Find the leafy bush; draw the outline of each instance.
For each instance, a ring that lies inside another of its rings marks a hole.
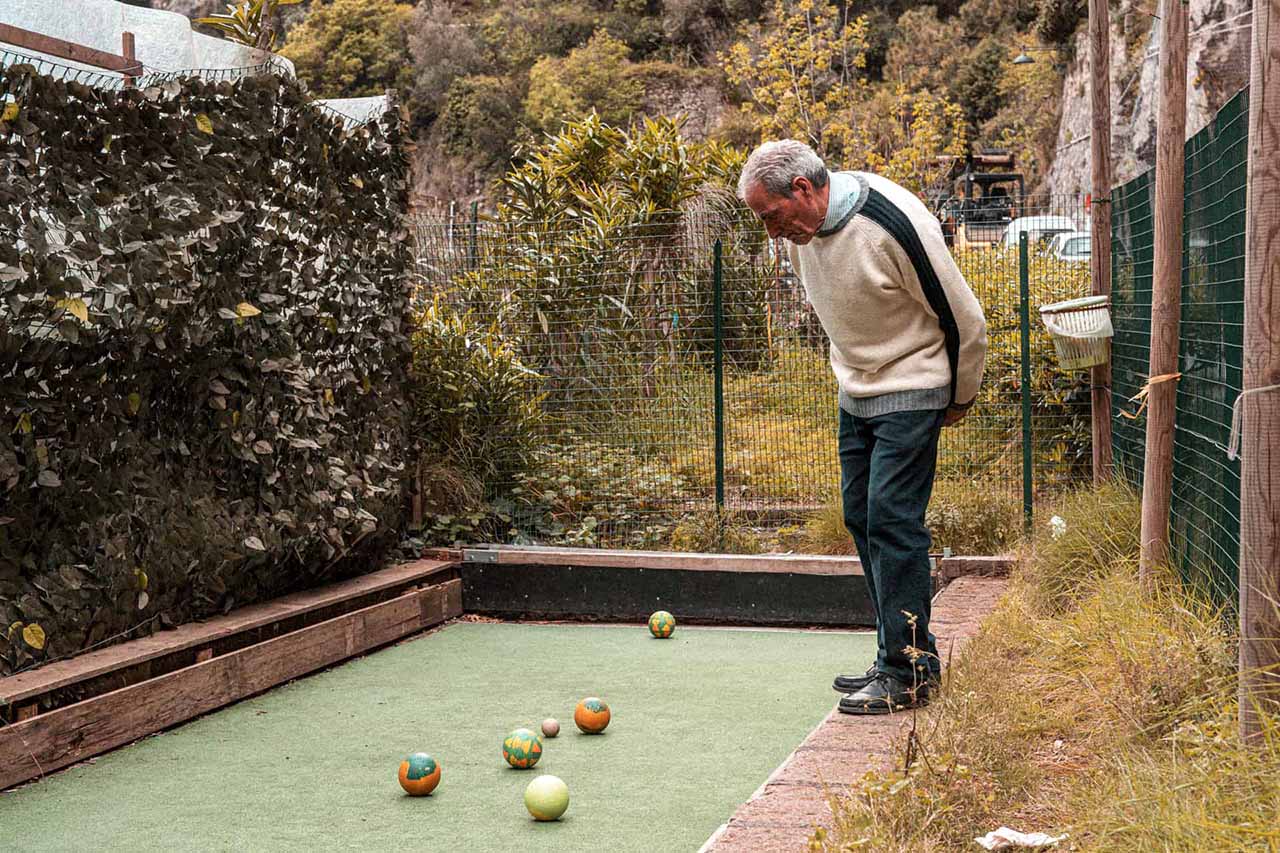
[[[457,313],[437,299],[418,316],[412,336],[413,360],[408,391],[412,412],[412,434],[417,437],[417,473],[427,538],[433,544],[480,536],[488,515],[481,502],[501,485],[511,483],[529,468],[539,437],[542,415],[536,392],[537,377],[520,363],[513,344],[495,325],[481,326],[472,315]]]
[[[449,153],[467,157],[485,164],[497,163],[504,158],[516,133],[519,117],[519,90],[513,90],[510,81],[503,77],[488,75],[459,76],[450,84],[438,122],[440,134]]]
[[[535,541],[590,546],[627,547],[651,547],[667,539],[672,523],[673,498],[688,492],[685,480],[662,465],[641,459],[628,450],[587,440],[576,440],[569,444],[548,444],[534,454],[536,462],[529,472],[516,477],[516,485],[492,503],[497,517],[510,522],[509,535],[515,543]]]
[[[584,46],[574,49],[565,58],[543,57],[529,71],[529,88],[525,106],[525,114],[532,127],[554,133],[564,120],[594,112],[607,124],[625,126],[639,107],[644,88],[628,74],[631,67],[628,46],[599,29]]]
[[[291,31],[280,53],[293,61],[298,77],[317,95],[325,97],[352,97],[381,95],[389,89],[408,89],[412,82],[412,66],[406,59],[408,55],[407,30],[413,14],[413,5],[392,0],[313,0],[304,21]]]
[[[677,524],[671,535],[669,546],[674,551],[702,553],[758,554],[764,551],[760,539],[748,526],[738,514],[731,512],[718,513],[714,510],[705,510],[689,514]]]
[[[926,524],[931,533],[935,550],[949,548],[958,555],[994,556],[1008,553],[1022,537],[1022,497],[1010,488],[1010,484],[985,481],[942,480],[936,481],[933,495],[926,514]]]

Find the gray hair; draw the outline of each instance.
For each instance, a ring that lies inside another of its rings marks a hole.
[[[786,139],[766,142],[758,146],[749,156],[739,179],[737,191],[738,197],[744,200],[749,187],[760,185],[771,195],[789,198],[793,195],[792,182],[795,177],[804,176],[818,189],[827,185],[828,173],[822,159],[807,145],[796,140]]]

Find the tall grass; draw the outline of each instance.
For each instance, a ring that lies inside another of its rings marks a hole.
[[[1072,496],[1056,509],[1068,526],[1058,537],[1043,523],[1001,606],[949,668],[943,692],[919,718],[911,762],[904,745],[896,769],[859,779],[851,796],[835,798],[836,822],[811,840],[812,850],[936,851],[974,849],[973,839],[1001,825],[1070,835],[1070,849],[1093,851],[1219,851],[1280,849],[1280,718],[1267,717],[1265,741],[1246,749],[1237,738],[1235,723],[1234,639],[1227,616],[1167,574],[1152,593],[1140,590],[1136,578],[1138,500],[1119,486]]]

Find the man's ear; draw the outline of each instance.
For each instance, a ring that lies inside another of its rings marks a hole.
[[[798,193],[805,197],[812,195],[814,188],[811,181],[803,175],[794,176],[791,186],[793,191]]]

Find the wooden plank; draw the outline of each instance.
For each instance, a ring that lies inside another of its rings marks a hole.
[[[1255,0],[1251,66],[1246,263],[1244,294],[1244,336],[1243,397],[1240,402],[1242,433],[1239,592],[1240,631],[1238,700],[1240,738],[1254,750],[1263,744],[1280,703],[1280,516],[1280,387],[1280,297],[1280,75],[1280,0]]]
[[[637,568],[661,570],[810,574],[815,575],[863,575],[861,564],[857,557],[798,555],[738,555],[559,548],[531,546],[464,549],[464,562],[470,552],[496,552],[496,562],[501,565],[552,566],[580,566],[616,568]]]
[[[431,560],[420,560],[385,569],[318,589],[296,593],[266,603],[245,607],[209,621],[182,625],[173,630],[87,653],[26,672],[0,679],[0,706],[15,703],[75,683],[134,666],[147,661],[230,637],[235,634],[263,627],[273,623],[339,604],[346,600],[431,580],[456,568],[454,563]]]
[[[1149,377],[1156,379],[1177,373],[1181,306],[1182,256],[1184,215],[1187,42],[1187,7],[1184,0],[1163,0],[1160,19],[1160,95],[1158,108],[1155,190],[1153,209],[1154,229]],[[1150,585],[1156,568],[1168,564],[1174,430],[1176,419],[1177,380],[1164,380],[1149,383],[1142,503],[1139,578],[1144,585]]]
[[[0,42],[9,44],[19,48],[60,58],[132,76],[141,72],[136,60],[6,24],[0,23]]]
[[[1112,178],[1109,21],[1108,0],[1089,0],[1089,43],[1092,127],[1091,132],[1091,228],[1092,232],[1090,265],[1092,294],[1109,296],[1111,292],[1111,229],[1112,215],[1111,196]],[[1096,486],[1109,481],[1112,475],[1113,456],[1111,382],[1111,366],[1109,362],[1091,369],[1091,419],[1093,478]]]
[[[419,590],[174,672],[17,723],[0,729],[0,790],[36,778],[299,677],[444,622],[452,590],[462,584],[456,580]]]
[[[141,67],[136,58],[135,37],[133,33],[127,31],[122,33],[122,54],[129,66],[123,73],[127,76],[123,84],[127,87],[133,87],[133,77],[141,73]]]

